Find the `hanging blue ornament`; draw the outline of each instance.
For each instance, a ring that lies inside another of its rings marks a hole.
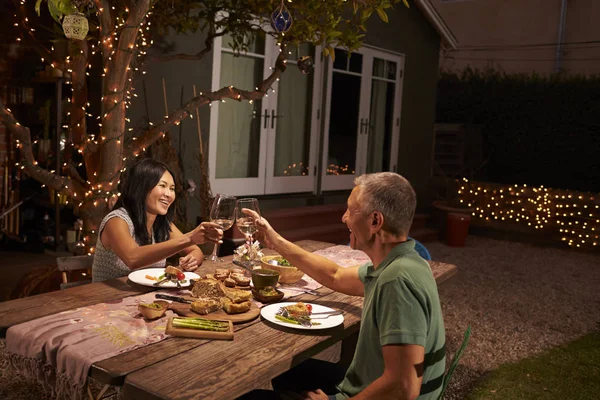
[[[314,69],[314,64],[313,60],[311,56],[306,55],[302,57],[297,60],[297,65],[299,69],[302,73],[306,75],[312,73]]]
[[[285,33],[290,29],[292,25],[293,19],[289,11],[282,1],[280,6],[272,12],[271,17],[271,24],[274,30],[280,33]]]

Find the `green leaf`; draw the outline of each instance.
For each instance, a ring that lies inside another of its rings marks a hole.
[[[56,6],[54,2],[55,1],[50,0],[49,2],[48,0],[48,9],[51,16],[56,22],[60,24],[60,20],[64,14],[60,12],[60,11]]]
[[[41,4],[42,0],[37,0],[35,6],[35,10],[38,16],[40,16],[41,8]]]
[[[407,0],[402,0],[402,1],[405,6],[405,7],[410,8],[409,4]]]
[[[341,36],[344,33],[340,31],[332,31],[328,33],[328,36],[333,38]]]
[[[376,8],[376,11],[380,18],[380,19],[386,23],[388,23],[388,17],[384,10],[380,8]]]

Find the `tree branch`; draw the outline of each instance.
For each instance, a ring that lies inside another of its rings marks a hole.
[[[224,30],[216,34],[212,25],[205,42],[205,48],[199,52],[195,54],[179,53],[170,55],[160,56],[148,56],[148,59],[152,61],[160,61],[162,62],[176,60],[198,60],[202,59],[205,55],[211,51],[213,47],[214,39],[218,37],[223,36],[228,32],[228,30]]]
[[[281,74],[286,68],[286,55],[285,46],[282,44],[280,53],[277,58],[271,74],[264,80],[261,83],[255,91],[248,91],[239,89],[232,86],[222,88],[217,91],[209,93],[203,93],[187,102],[186,104],[166,117],[157,125],[143,133],[140,137],[129,140],[126,145],[125,154],[126,157],[137,156],[148,147],[162,136],[174,125],[179,125],[183,119],[191,115],[194,110],[212,102],[228,98],[239,101],[246,100],[258,100],[264,97],[275,81],[279,78]]]
[[[14,135],[17,146],[20,151],[20,157],[19,164],[20,168],[25,170],[25,172],[33,178],[47,185],[48,187],[66,194],[72,199],[81,200],[84,198],[84,187],[70,179],[66,177],[55,174],[39,167],[33,156],[30,130],[17,122],[10,110],[5,107],[0,98],[0,122],[3,122]]]

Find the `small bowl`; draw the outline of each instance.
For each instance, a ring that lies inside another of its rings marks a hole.
[[[280,277],[279,272],[271,269],[266,269],[262,268],[260,269],[256,269],[252,271],[252,282],[254,287],[258,289],[263,288],[267,286],[276,286]]]
[[[152,303],[146,304],[142,303],[138,304],[138,309],[144,318],[148,320],[154,320],[160,318],[165,315],[168,308],[169,303],[165,301],[157,300]],[[158,306],[156,307],[152,307],[151,304]]]
[[[252,293],[254,298],[262,303],[268,303],[275,302],[280,300],[284,297],[284,293],[276,289],[274,289],[276,293],[276,294],[271,295],[267,296],[263,295],[259,289],[253,288],[252,289]]]
[[[270,256],[263,256],[261,259],[261,263],[263,267],[277,271],[280,274],[279,283],[285,284],[289,284],[294,283],[298,281],[304,276],[304,272],[293,266],[284,266],[271,264],[272,260],[275,260],[283,256],[279,255],[274,255]]]

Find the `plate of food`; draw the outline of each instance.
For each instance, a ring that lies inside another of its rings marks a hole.
[[[162,288],[181,288],[190,286],[190,279],[199,279],[200,276],[192,272],[185,272],[175,267],[169,266],[165,268],[150,268],[142,269],[131,272],[128,276],[129,280],[135,283],[146,286],[154,286]]]
[[[290,328],[311,330],[332,328],[343,323],[344,319],[342,312],[322,305],[298,302],[283,302],[267,305],[261,309],[261,316],[270,322],[278,325]]]

